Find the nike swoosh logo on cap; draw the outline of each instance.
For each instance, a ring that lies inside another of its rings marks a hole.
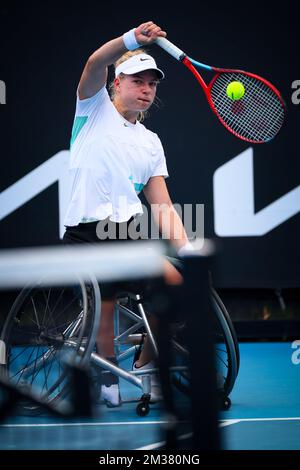
[[[151,59],[145,58],[140,58],[140,61],[144,61],[149,60]]]

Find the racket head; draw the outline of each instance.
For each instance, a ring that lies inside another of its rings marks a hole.
[[[210,105],[213,110],[223,125],[232,133],[239,138],[248,142],[255,143],[264,143],[273,139],[277,134],[281,128],[284,122],[286,113],[286,106],[278,90],[268,81],[254,74],[238,70],[233,70],[213,69],[216,73],[210,82],[205,92]],[[244,96],[238,100],[233,100],[227,96],[226,90],[228,85],[233,81],[237,81],[242,83],[245,89]]]

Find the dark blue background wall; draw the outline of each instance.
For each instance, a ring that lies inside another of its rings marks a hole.
[[[125,9],[125,2],[106,5],[100,2],[86,2],[80,6],[51,2],[35,6],[28,1],[20,6],[14,1],[0,7],[1,23],[0,79],[6,82],[7,104],[0,106],[1,158],[0,191],[3,191],[61,150],[68,150],[75,104],[75,92],[81,72],[87,58],[98,46],[146,20],[153,20],[166,29],[169,38],[191,56],[209,64],[248,70],[263,76],[273,82],[281,91],[287,104],[288,112],[287,122],[279,135],[270,144],[253,146],[255,210],[259,211],[298,186],[300,169],[298,148],[300,113],[300,107],[291,103],[292,82],[300,78],[298,45],[299,7],[272,9],[262,4],[241,5],[235,12],[228,4],[220,8],[202,5],[198,12],[185,2],[186,12],[169,13],[166,2],[161,11],[151,2],[138,7],[132,3]],[[146,125],[160,135],[166,151],[170,176],[168,184],[173,201],[179,203],[205,203],[205,233],[207,237],[219,238],[222,249],[218,261],[217,284],[222,287],[300,287],[298,242],[300,223],[299,214],[292,217],[263,236],[218,237],[214,231],[213,176],[216,169],[251,146],[235,138],[223,128],[206,104],[205,97],[194,79],[187,70],[155,45],[150,50],[166,73],[166,80],[160,84],[159,94],[162,104],[159,110],[153,109]],[[0,247],[58,244],[58,184],[54,184],[27,203],[0,221]]]

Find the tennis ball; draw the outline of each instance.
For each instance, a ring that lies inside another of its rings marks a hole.
[[[241,99],[244,95],[245,91],[245,89],[242,83],[238,81],[234,81],[230,83],[229,83],[227,87],[226,92],[228,97],[233,100],[237,100]]]

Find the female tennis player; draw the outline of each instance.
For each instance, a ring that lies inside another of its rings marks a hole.
[[[71,196],[65,219],[66,231],[64,235],[64,243],[96,243],[110,242],[120,238],[121,227],[128,227],[134,217],[144,212],[137,193],[143,191],[162,234],[166,239],[166,234],[174,247],[180,254],[191,247],[181,220],[174,208],[168,192],[165,179],[168,175],[165,156],[161,142],[157,135],[146,128],[141,122],[154,101],[159,81],[164,78],[164,73],[158,68],[154,58],[139,47],[149,46],[159,37],[165,37],[166,33],[151,20],[102,45],[90,56],[84,68],[77,91],[77,102],[71,140],[71,153],[70,170],[73,180]],[[97,340],[97,347],[100,354],[114,362],[113,329],[113,315],[117,285],[106,285],[101,287],[102,300],[101,323]],[[118,377],[106,374],[106,382],[102,385],[101,396],[109,406],[118,406],[120,401]],[[139,359],[135,364],[135,368],[153,367],[151,361],[153,357],[150,345],[146,342]],[[168,283],[179,284],[182,279],[178,271],[166,260],[165,265],[165,276]],[[108,67],[115,63],[115,77],[110,87],[110,96],[106,87],[108,74]],[[158,399],[159,391],[153,375],[151,386],[151,401]],[[108,236],[104,241],[98,229],[103,227],[103,222],[108,222]]]

